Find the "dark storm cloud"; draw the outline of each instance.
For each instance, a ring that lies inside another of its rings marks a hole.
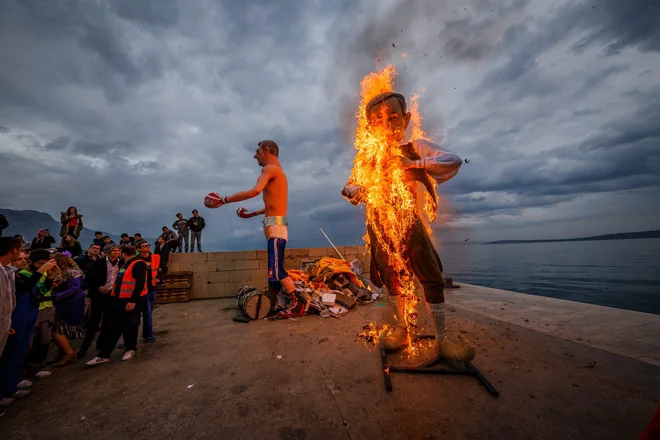
[[[580,109],[582,110],[577,110],[572,113],[573,117],[584,116],[588,116],[592,115],[601,114],[602,112],[601,110],[595,109]]]
[[[236,206],[210,211],[201,206],[202,195],[213,190],[228,194],[252,187],[260,170],[252,158],[258,140],[273,139],[281,146],[281,160],[289,175],[291,246],[325,246],[321,226],[338,245],[358,243],[364,232],[363,210],[344,201],[339,193],[352,167],[354,118],[360,79],[375,68],[377,59],[398,64],[401,89],[431,88],[435,96],[422,103],[425,121],[431,121],[434,138],[439,140],[446,120],[450,148],[469,160],[454,180],[440,186],[442,196],[453,201],[460,220],[510,214],[525,223],[525,208],[553,209],[586,192],[596,193],[631,188],[648,189],[658,184],[657,132],[653,129],[658,91],[649,87],[653,67],[624,54],[627,47],[652,55],[658,48],[657,16],[639,0],[621,8],[613,1],[558,4],[547,11],[544,2],[479,0],[453,2],[386,0],[379,2],[271,2],[173,1],[31,1],[4,1],[0,21],[0,51],[6,64],[0,73],[0,171],[4,178],[0,206],[57,213],[70,204],[81,207],[90,225],[115,232],[145,230],[174,222],[173,213],[200,209],[209,224],[204,238],[223,249],[263,248],[263,237],[258,219],[243,221],[235,216]],[[629,81],[633,75],[648,86],[639,88]],[[251,209],[260,207],[261,199],[244,203]],[[572,58],[574,69],[556,62]]]
[[[501,174],[494,179],[483,178],[470,181],[462,181],[455,189],[460,192],[491,191],[502,191],[515,194],[539,196],[569,194],[577,195],[587,192],[602,192],[647,187],[660,186],[660,151],[657,147],[660,143],[660,126],[657,122],[660,117],[660,86],[634,99],[639,108],[636,112],[620,120],[601,127],[597,132],[574,144],[538,153],[523,156],[503,168]]]
[[[505,65],[491,72],[484,80],[482,87],[487,88],[499,83],[513,82],[535,66],[539,55],[559,41],[577,34],[586,35],[573,45],[574,52],[582,52],[588,47],[597,43],[605,45],[604,52],[608,55],[614,55],[626,47],[637,47],[642,51],[660,51],[660,3],[646,0],[634,0],[623,4],[616,0],[570,2],[545,19],[541,18],[541,24],[533,27],[520,23],[513,24],[506,31],[498,46],[508,59]]]

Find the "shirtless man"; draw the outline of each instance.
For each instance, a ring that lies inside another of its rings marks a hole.
[[[212,208],[217,208],[226,204],[238,202],[254,198],[263,192],[264,208],[251,212],[242,207],[237,210],[237,215],[242,218],[249,218],[261,215],[265,215],[263,222],[265,236],[267,240],[268,260],[268,274],[269,290],[268,295],[273,308],[276,303],[276,296],[282,286],[295,302],[304,306],[297,298],[295,294],[296,287],[284,268],[284,252],[288,238],[287,221],[286,217],[288,205],[288,184],[286,175],[279,161],[279,147],[273,140],[264,140],[259,143],[254,157],[262,168],[261,173],[252,189],[224,197],[218,197],[214,194],[210,194],[205,200],[205,206]],[[292,306],[287,309],[292,310]]]

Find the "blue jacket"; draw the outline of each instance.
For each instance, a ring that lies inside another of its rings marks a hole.
[[[85,298],[85,294],[82,288],[83,277],[77,277],[61,285],[53,292],[55,309],[57,318],[72,326],[79,326],[84,324]]]

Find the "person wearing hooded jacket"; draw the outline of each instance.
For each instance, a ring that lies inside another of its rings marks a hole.
[[[61,221],[62,225],[60,231],[60,236],[63,237],[68,234],[72,236],[76,239],[78,239],[83,229],[82,215],[78,214],[76,206],[70,206],[66,212],[61,212]]]
[[[50,234],[49,229],[38,229],[36,237],[32,241],[30,246],[31,250],[40,249],[47,249],[52,248],[56,241]]]

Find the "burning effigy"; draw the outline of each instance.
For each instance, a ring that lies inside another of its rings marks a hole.
[[[376,329],[384,329],[383,342],[386,349],[392,351],[405,347],[414,352],[413,337],[418,327],[416,281],[422,286],[426,309],[433,318],[435,329],[436,352],[439,357],[468,362],[474,358],[476,351],[465,342],[455,343],[446,338],[444,284],[441,261],[431,239],[430,223],[434,221],[438,204],[436,185],[455,177],[463,161],[455,154],[442,149],[428,138],[422,129],[416,95],[411,101],[412,105],[409,110],[406,98],[395,90],[396,69],[390,65],[364,77],[361,83],[361,100],[356,114],[357,126],[354,144],[356,153],[351,174],[342,194],[351,204],[364,206],[366,221],[365,242],[371,255],[370,279],[373,284],[387,289],[395,310],[396,325],[392,326],[374,326],[365,331],[368,335]],[[409,141],[406,132],[412,134]]]

